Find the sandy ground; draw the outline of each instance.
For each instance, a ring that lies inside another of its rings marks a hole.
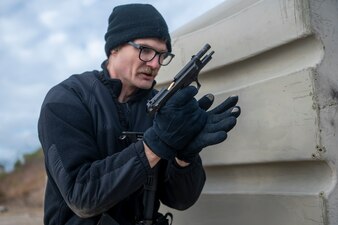
[[[0,212],[0,225],[42,225],[43,223],[43,212],[42,208],[31,207],[9,204],[5,205],[0,205],[6,208],[6,211],[2,212]]]
[[[44,170],[44,165],[42,152],[40,151],[28,157],[25,164],[17,167],[15,170],[7,174],[0,174],[0,225],[43,225],[43,210],[42,208],[43,204],[44,192],[46,180],[46,176]]]

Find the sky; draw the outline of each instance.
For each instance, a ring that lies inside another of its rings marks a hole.
[[[100,65],[105,58],[104,49],[104,35],[106,31],[108,18],[114,6],[129,3],[149,3],[155,6],[166,20],[171,32],[224,1],[222,0],[172,0],[168,1],[152,0],[147,1],[69,0],[50,1],[34,0],[27,1],[17,0],[0,0],[0,67],[1,71],[0,80],[0,165],[4,165],[6,170],[10,171],[17,160],[22,160],[24,154],[33,152],[40,148],[37,131],[37,123],[41,104],[47,92],[50,88],[73,74],[95,69],[100,70]]]

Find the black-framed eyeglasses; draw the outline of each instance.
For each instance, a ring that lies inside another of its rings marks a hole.
[[[169,64],[175,55],[169,52],[159,52],[156,50],[150,47],[148,47],[129,41],[128,44],[138,49],[139,49],[139,58],[141,61],[148,62],[152,60],[157,56],[155,55],[159,55],[158,61],[160,65],[165,66]]]

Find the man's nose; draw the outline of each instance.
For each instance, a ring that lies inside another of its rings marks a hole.
[[[159,55],[157,54],[151,61],[147,62],[147,65],[154,69],[159,68],[160,68],[161,65],[159,63]]]

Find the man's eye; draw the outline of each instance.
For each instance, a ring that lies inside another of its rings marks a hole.
[[[154,50],[153,50],[149,48],[144,47],[142,50],[143,54],[154,54]]]

